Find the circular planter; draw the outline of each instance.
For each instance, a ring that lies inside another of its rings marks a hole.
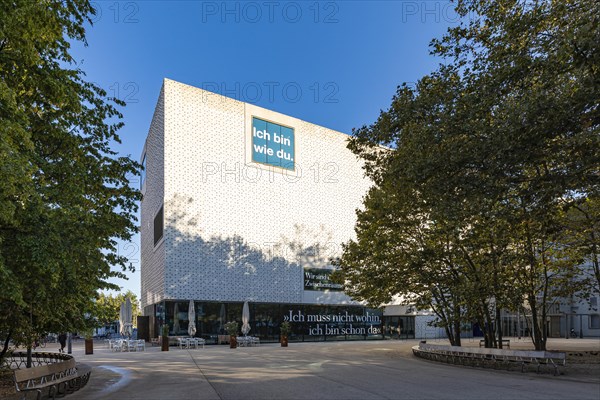
[[[235,349],[237,346],[237,340],[235,336],[231,335],[230,338],[230,348]]]
[[[281,345],[281,347],[288,347],[288,337],[286,336],[282,336],[280,341]]]

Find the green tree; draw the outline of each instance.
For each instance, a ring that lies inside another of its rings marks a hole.
[[[466,317],[486,328],[486,345],[494,346],[501,337],[500,309],[527,309],[535,349],[545,349],[547,310],[559,297],[573,293],[581,271],[582,253],[567,244],[572,238],[563,214],[584,201],[597,199],[600,158],[599,148],[600,97],[598,45],[600,36],[598,1],[526,2],[511,0],[458,1],[456,8],[465,21],[432,44],[433,53],[445,59],[445,64],[419,81],[415,90],[400,86],[391,106],[374,124],[355,131],[349,147],[365,161],[365,171],[376,184],[365,202],[365,210],[358,213],[357,242],[347,245],[341,261],[342,270],[351,287],[364,289],[360,294],[367,299],[385,299],[394,290],[425,296],[417,287],[432,288],[437,282],[447,285],[446,293],[459,304]],[[379,276],[397,277],[396,287],[383,295],[379,285],[365,286],[374,276],[373,268]],[[407,267],[411,263],[440,271],[443,265],[458,278],[454,281]],[[579,236],[581,248],[593,249],[594,237],[588,232]],[[407,218],[412,219],[412,233],[402,230]],[[376,192],[383,192],[385,201],[372,201]],[[393,257],[399,247],[408,253],[403,257]],[[597,213],[591,216],[590,225],[597,224]],[[417,242],[422,235],[429,240]]]
[[[367,171],[376,184],[365,200],[365,210],[358,212],[357,241],[347,245],[340,263],[352,295],[381,305],[399,293],[408,301],[434,310],[440,319],[440,325],[445,327],[451,342],[456,345],[460,344],[460,328],[463,322],[478,321],[491,345],[494,341],[493,322],[495,317],[491,299],[495,299],[495,304],[504,303],[508,291],[504,282],[507,239],[500,226],[489,226],[498,210],[494,206],[492,188],[481,191],[473,170],[477,162],[477,141],[467,140],[466,118],[471,115],[464,112],[463,84],[454,70],[445,68],[419,81],[418,94],[406,87],[400,88],[389,111],[383,113],[375,125],[358,130],[350,144],[351,149],[365,159]],[[376,148],[378,143],[393,144],[391,149]],[[471,196],[472,203],[465,203],[466,195]],[[372,297],[382,295],[382,288],[386,288],[385,297]],[[365,289],[358,294],[353,288]],[[448,126],[456,127],[448,133]]]
[[[120,314],[120,307],[123,302],[124,304],[126,297],[131,300],[132,307],[133,323],[135,327],[137,324],[137,318],[140,314],[140,306],[136,294],[128,290],[127,292],[116,295],[110,294],[100,293],[96,301],[94,309],[93,316],[99,326],[104,326],[119,320]]]
[[[87,330],[93,322],[85,318],[92,310],[98,289],[117,289],[107,279],[117,276],[123,277],[128,261],[117,253],[118,240],[129,240],[136,231],[135,214],[140,193],[129,186],[127,176],[138,174],[139,165],[128,157],[119,157],[110,147],[120,141],[117,131],[122,126],[121,115],[116,107],[125,105],[120,101],[108,98],[101,88],[84,80],[84,75],[68,52],[72,41],[85,41],[85,26],[96,11],[87,0],[15,1],[0,3],[0,154],[0,295],[0,330],[5,338],[12,337],[16,343],[27,344],[42,333]],[[121,269],[114,272],[113,265]]]
[[[597,196],[590,197],[573,199],[571,206],[564,214],[564,224],[567,229],[567,238],[565,241],[569,246],[574,247],[574,251],[578,251],[583,261],[582,266],[584,269],[581,274],[587,274],[583,288],[583,297],[600,294],[600,198]]]
[[[598,107],[600,83],[598,48],[600,10],[598,1],[479,1],[458,3],[460,13],[473,17],[468,26],[454,29],[436,46],[439,55],[452,57],[455,64],[461,67],[482,100],[479,104],[490,110],[490,131],[497,140],[491,148],[501,156],[493,169],[495,179],[501,180],[505,195],[501,203],[506,211],[504,219],[508,221],[514,243],[509,248],[515,252],[515,282],[525,296],[531,316],[530,321],[534,344],[539,349],[545,348],[546,340],[545,324],[548,307],[560,296],[572,293],[582,258],[569,249],[562,212],[587,199],[597,198],[600,160],[598,151],[600,111]]]

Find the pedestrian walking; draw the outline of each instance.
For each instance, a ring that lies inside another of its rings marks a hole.
[[[64,353],[64,349],[66,345],[67,339],[67,335],[66,333],[62,333],[58,335],[58,340],[61,346],[59,350],[60,353]]]

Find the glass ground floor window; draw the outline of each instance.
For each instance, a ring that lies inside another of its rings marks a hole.
[[[292,334],[288,337],[289,341],[365,340],[383,338],[382,311],[359,306],[317,305],[297,304],[249,303],[251,331],[247,335],[260,337],[261,342],[279,342],[280,324],[285,321],[289,321],[292,328]],[[241,328],[243,302],[212,302],[194,301],[195,314],[196,336],[206,339],[208,343],[217,343],[219,335],[225,335],[225,323],[236,320]],[[168,324],[170,336],[187,336],[189,323],[189,300],[174,301],[169,300],[145,307],[144,313],[152,318],[155,332],[160,332],[161,325]]]
[[[383,318],[382,324],[383,334],[385,338],[398,339],[415,339],[415,316],[387,316]]]

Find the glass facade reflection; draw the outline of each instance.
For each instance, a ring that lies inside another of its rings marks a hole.
[[[291,304],[249,303],[251,331],[247,335],[259,337],[263,343],[280,341],[279,330],[280,324],[291,316],[292,333],[288,338],[290,342],[298,341],[357,340],[384,339],[384,328],[382,324],[382,316],[381,311],[360,306],[313,305]],[[196,336],[204,338],[208,344],[217,344],[219,335],[226,334],[224,327],[228,321],[237,321],[241,327],[242,302],[204,302],[194,302],[196,313]],[[188,316],[189,300],[184,301],[166,301],[145,307],[145,315],[154,315],[154,332],[160,332],[160,327],[164,324],[169,325],[169,336],[188,336]]]
[[[383,318],[382,326],[383,330],[383,334],[385,338],[396,339],[415,339],[415,316],[388,316]]]

